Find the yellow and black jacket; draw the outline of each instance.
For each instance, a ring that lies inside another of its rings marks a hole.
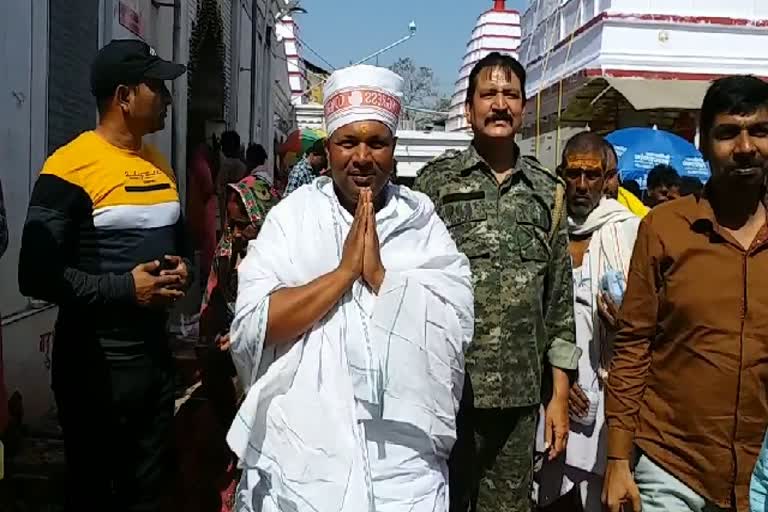
[[[189,260],[190,251],[184,229],[175,177],[167,162],[154,147],[146,145],[139,151],[123,150],[108,143],[95,132],[86,132],[48,158],[33,190],[23,234],[19,268],[20,291],[25,295],[57,304],[60,308],[55,343],[70,342],[65,338],[87,336],[100,342],[106,355],[129,356],[150,339],[165,339],[166,312],[139,307],[136,303],[133,279],[130,272],[138,264],[162,259],[164,255],[178,255]]]

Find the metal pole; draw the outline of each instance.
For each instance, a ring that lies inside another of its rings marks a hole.
[[[414,32],[404,37],[384,48],[352,64],[354,65],[358,65],[366,62],[376,57],[409,40],[415,36],[415,32]]]

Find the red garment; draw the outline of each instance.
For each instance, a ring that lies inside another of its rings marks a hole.
[[[216,246],[216,229],[217,199],[210,162],[210,153],[208,147],[202,143],[196,150],[190,163],[189,172],[187,211],[187,221],[195,243],[195,248],[200,251],[200,264],[203,274],[208,273],[211,267]]]

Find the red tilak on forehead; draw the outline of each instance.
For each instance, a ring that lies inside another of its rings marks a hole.
[[[570,154],[566,156],[566,167],[574,169],[596,169],[603,170],[603,165],[602,158],[589,153],[578,153],[574,154]]]

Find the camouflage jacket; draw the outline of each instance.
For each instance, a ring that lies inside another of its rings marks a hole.
[[[526,406],[540,403],[542,395],[542,379],[545,363],[567,370],[576,369],[580,351],[575,344],[572,274],[564,207],[557,231],[550,245],[549,234],[556,219],[552,219],[558,178],[530,157],[520,157],[511,175],[500,186],[492,171],[473,147],[461,152],[449,152],[427,164],[418,175],[414,187],[430,196],[460,249],[470,259],[475,290],[475,336],[466,357],[466,366],[471,378],[476,408],[504,408]]]

